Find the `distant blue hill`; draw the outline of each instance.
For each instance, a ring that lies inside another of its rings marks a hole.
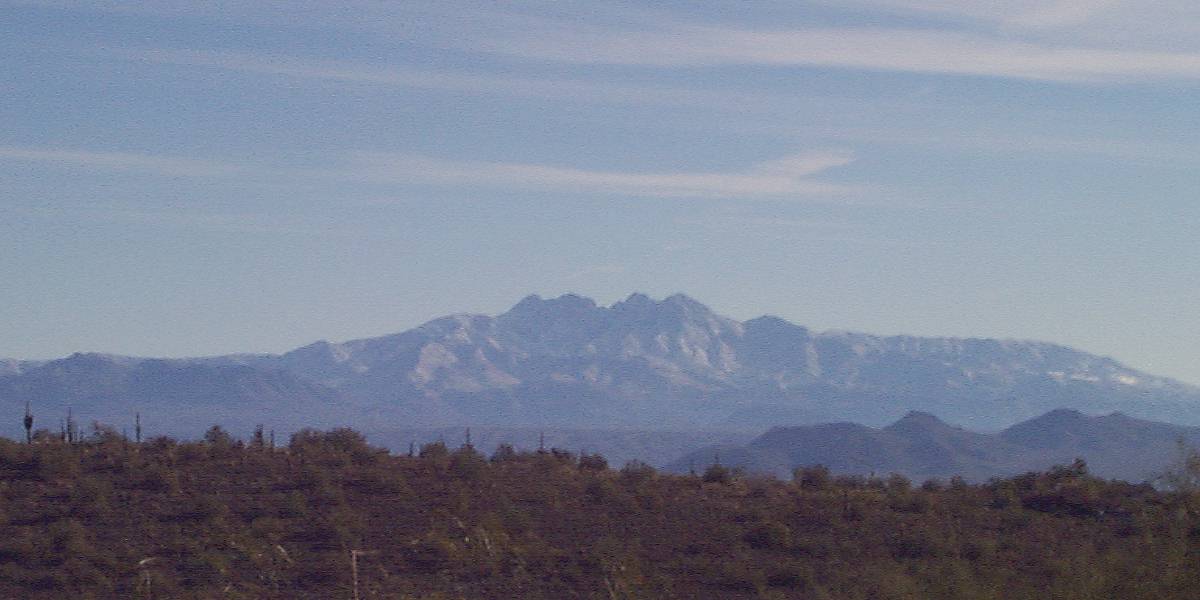
[[[929,414],[913,412],[887,427],[876,428],[850,423],[838,423],[774,428],[744,445],[715,445],[696,450],[669,464],[670,471],[701,470],[714,463],[751,472],[788,477],[798,467],[823,465],[835,473],[884,476],[895,472],[919,481],[931,478],[948,478],[956,475],[977,481],[1068,464],[1082,457],[1094,475],[1137,482],[1154,480],[1182,457],[1180,443],[1194,448],[1200,441],[1200,429],[1132,418],[1119,413],[1090,417],[1073,410],[1059,409],[992,434],[977,433],[954,427]]]

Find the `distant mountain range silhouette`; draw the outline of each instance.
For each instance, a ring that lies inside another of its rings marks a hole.
[[[1180,443],[1194,447],[1200,440],[1200,428],[1173,425],[1131,418],[1119,413],[1091,418],[1075,410],[1059,409],[1020,423],[995,434],[977,433],[954,427],[929,414],[914,411],[882,429],[850,423],[840,423],[774,428],[745,445],[709,446],[674,461],[668,468],[679,472],[706,467],[714,462],[755,473],[765,473],[788,477],[796,467],[823,465],[836,473],[884,476],[896,472],[919,481],[931,478],[947,478],[957,475],[976,481],[1071,463],[1077,458],[1085,458],[1091,472],[1103,477],[1136,481],[1153,480],[1182,456]]]
[[[242,432],[259,423],[282,430],[343,424],[368,430],[460,426],[761,431],[769,427],[845,420],[880,426],[916,409],[978,430],[996,430],[1060,407],[1096,414],[1118,411],[1135,417],[1200,425],[1200,388],[1130,369],[1113,360],[1048,343],[984,339],[885,337],[843,332],[815,332],[770,315],[741,322],[720,315],[681,293],[659,301],[636,293],[608,307],[573,294],[551,299],[529,296],[501,316],[451,315],[398,334],[338,343],[318,342],[281,355],[237,355],[189,359],[150,359],[82,353],[52,361],[0,361],[0,403],[16,416],[30,401],[39,425],[55,429],[69,406],[80,419],[126,425],[140,411],[149,430],[192,436],[214,422]],[[0,432],[17,435],[18,415],[1,427]]]

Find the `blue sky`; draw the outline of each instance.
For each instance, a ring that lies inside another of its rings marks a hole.
[[[82,350],[165,356],[285,350],[319,339],[341,340],[399,331],[451,312],[499,313],[527,294],[581,293],[607,304],[638,290],[659,297],[682,291],[737,319],[772,313],[814,328],[914,334],[1044,339],[1115,357],[1139,368],[1200,384],[1200,202],[1200,11],[1191,3],[857,0],[832,2],[626,3],[574,2],[82,2],[5,2],[0,18],[0,357],[47,358]]]

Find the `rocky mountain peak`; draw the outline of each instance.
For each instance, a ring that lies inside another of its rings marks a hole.
[[[573,294],[564,294],[556,298],[544,299],[535,293],[525,297],[499,318],[541,318],[576,314],[594,310],[598,307],[592,299]]]
[[[707,306],[684,294],[680,293],[676,293],[666,298],[662,301],[663,305],[676,308],[683,310],[688,310],[703,313],[711,313],[711,311]]]
[[[529,295],[508,311],[495,319],[496,325],[517,343],[531,342],[548,344],[562,348],[546,348],[553,352],[559,353],[583,343],[603,328],[604,309],[598,308],[592,299],[572,294],[565,294],[556,298],[544,299],[537,295]]]
[[[934,415],[927,412],[914,410],[907,413],[900,419],[885,429],[898,432],[903,431],[928,431],[946,429],[952,429],[952,427]]]
[[[614,309],[620,306],[627,308],[648,307],[652,306],[657,303],[646,294],[639,292],[633,292],[625,300],[617,302],[613,306]]]
[[[435,319],[406,332],[338,343],[319,342],[282,355],[243,355],[173,360],[170,364],[206,366],[205,377],[232,378],[236,373],[220,366],[238,365],[257,370],[286,372],[301,381],[325,388],[371,410],[439,424],[478,423],[659,426],[762,427],[850,419],[878,427],[908,409],[919,409],[889,427],[950,434],[932,413],[951,422],[996,429],[1056,407],[1070,407],[1093,413],[1121,410],[1133,415],[1189,423],[1200,423],[1200,389],[1128,369],[1109,360],[1049,344],[948,338],[883,337],[857,333],[815,333],[777,317],[764,316],[742,323],[720,315],[685,294],[675,294],[659,301],[637,292],[607,307],[573,293],[549,299],[530,294],[500,316],[458,314]],[[145,360],[81,353],[34,368],[34,363],[9,364],[0,380],[0,399],[22,404],[26,399],[86,395],[129,378],[144,377],[148,397],[186,397],[185,381]],[[1053,411],[1047,418],[1068,423],[1084,418],[1076,411]],[[280,383],[271,398],[286,402],[285,393],[313,394]]]

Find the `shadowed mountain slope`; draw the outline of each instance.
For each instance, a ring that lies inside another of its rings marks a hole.
[[[25,401],[34,409],[35,426],[57,432],[69,410],[84,428],[94,421],[132,428],[135,413],[139,413],[149,432],[157,434],[202,430],[213,424],[240,425],[248,432],[255,423],[268,421],[284,429],[293,429],[316,423],[326,424],[344,403],[344,398],[335,390],[305,380],[282,370],[216,362],[143,359],[92,354],[77,354],[36,366],[16,376],[0,377],[0,395],[13,416],[12,425],[18,424],[18,408],[23,413]]]

